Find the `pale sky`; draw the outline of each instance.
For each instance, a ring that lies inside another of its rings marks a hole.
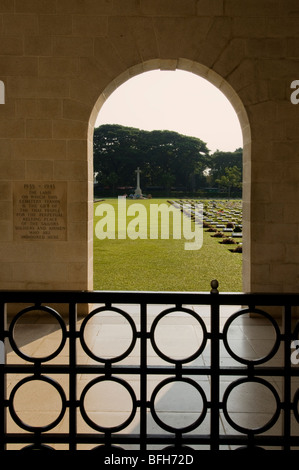
[[[241,127],[237,116],[231,104],[219,89],[206,80],[192,73],[178,70],[174,71],[152,71],[143,73],[130,79],[115,90],[106,101],[102,107],[96,122],[96,127],[103,124],[118,124],[146,130],[172,130],[185,135],[197,137],[206,143],[208,148],[212,153],[218,149],[224,151],[233,151],[243,146]]]

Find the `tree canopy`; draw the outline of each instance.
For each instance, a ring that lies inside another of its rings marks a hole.
[[[116,188],[136,188],[136,168],[139,167],[141,171],[141,187],[150,191],[155,188],[164,188],[167,192],[172,188],[186,190],[193,192],[210,184],[214,183],[226,174],[225,169],[228,166],[242,167],[242,150],[238,148],[237,154],[233,153],[229,156],[224,152],[217,152],[212,155],[204,142],[198,138],[182,135],[176,132],[165,130],[146,131],[135,128],[118,125],[111,125],[105,124],[94,129],[94,170],[97,175],[97,181],[102,188],[109,187],[115,192]]]

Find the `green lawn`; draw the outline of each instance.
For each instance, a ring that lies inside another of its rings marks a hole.
[[[176,240],[171,237],[167,240],[142,239],[119,239],[116,231],[116,238],[99,240],[94,233],[94,290],[132,290],[165,291],[209,291],[211,279],[218,279],[221,292],[230,291],[242,291],[242,254],[229,252],[229,246],[220,244],[218,239],[213,237],[204,230],[202,248],[198,250],[184,250],[185,239]],[[152,199],[151,200],[127,201],[128,205],[142,202],[149,212],[149,205],[153,203],[159,204],[166,203],[166,200]],[[117,216],[117,199],[109,199],[104,202],[113,205]],[[101,218],[95,216],[95,226]],[[127,217],[127,223],[135,219]],[[100,203],[94,203],[96,208]]]

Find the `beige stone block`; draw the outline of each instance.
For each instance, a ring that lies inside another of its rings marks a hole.
[[[95,38],[94,45],[94,56],[96,60],[105,73],[109,76],[114,78],[121,74],[126,68],[124,65],[123,59],[108,38]]]
[[[93,38],[85,37],[86,38],[78,37],[56,36],[53,40],[53,52],[55,56],[59,57],[63,56],[68,57],[89,57],[93,55]]]
[[[1,105],[0,108],[0,122],[2,119],[7,120],[14,119],[16,118],[15,107],[15,101],[11,99],[7,100],[6,99],[5,105]]]
[[[153,19],[156,32],[157,40],[161,58],[174,58],[185,57],[197,59],[198,54],[200,57],[200,45],[204,40],[211,27],[213,19],[207,17],[175,18],[171,17],[167,18],[159,17]]]
[[[268,38],[269,37],[295,38],[299,36],[298,25],[298,19],[295,15],[294,17],[286,15],[285,17],[284,15],[279,18],[269,18],[267,22],[267,28],[266,30]]]
[[[54,0],[26,0],[26,3],[22,0],[16,0],[15,5],[15,9],[16,13],[32,13],[33,11],[37,13],[55,13],[56,9],[56,1]]]
[[[237,68],[233,70],[231,74],[227,78],[227,80],[236,91],[237,92],[242,89],[250,85],[256,81],[255,65],[252,61],[245,59],[240,64]]]
[[[12,199],[12,189],[11,184],[10,182],[2,181],[0,183],[0,200],[3,201],[11,201]]]
[[[12,263],[17,262],[24,258],[24,245],[21,243],[2,242],[0,246],[0,256],[2,261],[4,262],[8,262]]]
[[[258,103],[254,105],[248,107],[248,114],[254,118],[255,123],[264,122],[272,122],[277,120],[277,104],[273,101],[265,101],[262,103]]]
[[[285,125],[286,139],[292,141],[297,140],[297,142],[299,137],[298,134],[298,119],[294,120],[287,120],[285,123]]]
[[[22,99],[18,99],[15,104],[16,112],[16,117],[20,117],[30,119],[30,118],[49,119],[58,119],[62,117],[62,102],[57,99]]]
[[[296,182],[288,181],[286,182],[282,182],[274,184],[272,183],[273,188],[272,191],[272,201],[275,202],[281,203],[282,202],[287,203],[291,201],[298,201],[298,183]]]
[[[0,122],[0,138],[5,138],[3,139],[12,138],[21,138],[25,137],[25,124],[23,119],[1,119]]]
[[[122,15],[126,16],[130,16],[132,15],[138,17],[136,16],[141,16],[140,0],[128,0],[125,2],[122,0],[114,0],[113,5],[113,10],[112,14]]]
[[[67,143],[67,158],[70,160],[78,160],[87,161],[87,145],[85,141],[81,140],[68,140]]]
[[[70,15],[45,14],[40,14],[39,17],[39,29],[42,34],[51,36],[52,35],[56,36],[59,35],[63,35],[67,36],[72,34],[72,16]]]
[[[86,240],[81,241],[73,242],[67,242],[55,243],[54,252],[54,260],[58,260],[62,263],[71,262],[84,262],[86,257]]]
[[[36,262],[48,264],[49,260],[54,260],[55,250],[55,243],[46,241],[39,242],[37,241],[35,242],[25,242],[23,245],[23,255],[22,259],[27,262]]]
[[[142,62],[142,58],[138,49],[135,41],[130,27],[127,20],[122,17],[115,17],[109,17],[108,32],[108,37],[118,54],[126,65],[126,68],[134,66],[134,65]]]
[[[268,227],[268,224],[274,222],[284,222],[284,205],[281,201],[281,203],[270,203],[265,205],[265,222],[266,222],[265,226]]]
[[[41,119],[30,119],[26,121],[26,135],[28,138],[47,139],[51,138],[52,134],[52,122],[51,120]]]
[[[53,58],[47,57],[41,57],[39,60],[39,77],[76,77],[78,74],[79,67],[77,58],[71,58],[57,57]]]
[[[272,98],[271,94],[269,90],[269,81],[264,79],[264,80],[255,81],[253,82],[243,90],[239,90],[239,96],[249,107],[251,104],[262,103],[260,102],[271,100]]]
[[[9,77],[7,80],[7,96],[10,97],[25,99],[28,98],[65,98],[69,97],[69,84],[66,80],[57,78],[50,78],[20,77]]]
[[[225,17],[217,17],[213,19],[213,23],[207,35],[203,40],[201,45],[198,51],[198,61],[205,64],[207,66],[214,68],[214,65],[222,51],[228,46],[226,46],[231,40],[231,31],[232,25],[230,19]]]
[[[87,219],[87,203],[83,202],[78,201],[78,202],[69,203],[68,208],[68,219],[70,223],[77,223],[81,221],[86,221]]]
[[[113,0],[64,0],[63,2],[59,2],[56,7],[58,13],[81,14],[90,14],[91,11],[95,15],[110,15],[113,11]]]
[[[68,181],[66,180],[77,181],[86,181],[86,173],[87,171],[86,166],[87,166],[85,162],[76,161],[72,161],[66,160],[68,161],[54,161],[54,180],[60,180]]]
[[[283,222],[287,224],[292,223],[299,223],[299,218],[298,203],[295,201],[289,200],[289,202],[288,203],[283,205]]]
[[[269,184],[265,183],[257,183],[253,182],[252,185],[252,200],[256,201],[257,202],[271,202],[272,198],[272,191],[270,191],[271,187],[269,189]]]
[[[80,78],[84,83],[84,88],[92,90],[96,90],[96,99],[93,99],[93,106],[102,92],[111,82],[112,78],[112,74],[97,62],[96,60],[88,58],[81,58],[80,61],[78,78]],[[87,105],[86,100],[84,100],[82,95],[86,90],[82,90],[78,97],[77,95],[76,101],[79,101]],[[88,90],[85,92],[88,93]]]
[[[23,42],[22,38],[18,37],[3,37],[1,38],[0,47],[0,54],[3,55],[7,55],[11,56],[16,55],[23,55],[24,48],[23,47]]]
[[[69,204],[75,202],[79,202],[86,201],[86,198],[88,189],[88,185],[87,181],[77,182],[79,181],[69,181],[68,184],[68,196],[67,194],[68,202]]]
[[[266,230],[267,236],[269,243],[274,243],[280,241],[286,244],[298,244],[298,224],[295,223],[283,224],[281,219],[276,223],[271,223],[267,224]]]
[[[285,57],[287,50],[288,50],[286,41],[279,38],[253,38],[249,37],[246,42],[246,51],[248,56],[253,57],[278,58]]]
[[[283,85],[281,80],[276,80],[275,77],[271,77],[271,78],[267,80],[269,93],[269,99],[275,100],[278,101],[287,99],[289,102],[290,96],[290,84],[289,80],[285,80],[285,82]]]
[[[256,243],[251,247],[252,261],[254,263],[261,264],[285,261],[286,259],[285,244],[278,242],[276,243]]]
[[[84,79],[71,79],[69,82],[69,94],[64,98],[70,99],[81,102],[87,104],[89,103],[91,106],[91,111],[101,93],[101,91],[96,84],[91,82],[87,83]]]
[[[245,56],[245,40],[237,38],[239,39],[233,39],[222,52],[221,55],[215,64],[213,69],[222,76],[225,77],[235,69],[241,62]]]
[[[258,0],[253,0],[241,2],[238,0],[227,0],[225,3],[225,14],[231,16],[257,17],[263,16],[265,17],[280,16],[281,10],[279,7],[279,3],[275,0],[266,0],[262,1]]]
[[[2,13],[13,12],[14,10],[14,5],[11,1],[7,0],[2,0],[0,4],[0,12]]]
[[[90,117],[91,112],[90,105],[85,104],[81,102],[73,100],[64,100],[63,103],[63,118],[66,119],[72,119],[80,121],[87,123]]]
[[[9,202],[5,201],[0,201],[0,220],[5,221],[11,221],[12,219],[11,209],[11,205]]]
[[[11,279],[12,277],[12,263],[8,262],[1,262],[0,267],[0,282],[4,281],[4,282],[8,280],[6,279]]]
[[[197,5],[197,14],[200,16],[222,16],[224,13],[224,1],[222,0],[198,0]]]
[[[257,78],[270,80],[274,78],[274,76],[276,80],[288,80],[290,85],[293,80],[294,80],[298,73],[298,63],[296,59],[288,59],[284,58],[274,59],[270,58],[268,59],[257,59],[256,63],[257,65]]]
[[[65,272],[66,268],[65,264],[62,262],[51,262],[50,259],[47,263],[35,262],[31,262],[23,263],[21,262],[12,264],[12,272],[11,279],[18,282],[25,281],[28,289],[28,283],[37,283],[41,287],[51,290],[51,283],[62,283],[66,280],[66,276]]]
[[[53,180],[53,161],[45,160],[39,161],[41,160],[30,160],[26,161],[26,178],[24,179],[31,180],[40,180],[42,181]]]
[[[11,243],[13,236],[12,229],[12,225],[10,221],[1,221],[0,219],[0,242],[6,242],[10,241]],[[7,278],[6,281],[11,278]]]
[[[281,141],[285,140],[285,128],[281,124],[281,122],[268,122],[260,121],[259,123],[255,123],[254,119],[251,118],[250,123],[251,121],[251,136],[253,142],[271,142],[276,140]],[[259,157],[254,152],[253,155],[252,160]]]
[[[25,179],[25,162],[26,161],[22,160],[17,161],[13,160],[8,161],[4,160],[0,160],[0,180],[11,181],[17,180],[21,180]]]
[[[24,39],[24,52],[26,55],[39,56],[51,56],[52,54],[52,37],[50,36],[41,35],[39,36],[25,36]]]
[[[87,229],[86,225],[81,222],[83,221],[81,221],[77,223],[69,223],[68,232],[68,239],[71,243],[72,242],[82,241],[87,239]]]
[[[270,270],[270,264],[263,264],[259,265],[256,265],[254,268],[254,278],[256,283],[264,283],[268,281],[269,280]]]
[[[293,244],[290,243],[286,245],[285,250],[285,262],[288,263],[296,263],[298,266],[299,260],[299,245],[296,243]]]
[[[248,18],[233,17],[232,21],[233,23],[233,37],[252,38],[263,38],[265,35],[267,21],[266,17],[262,18],[258,18],[246,17]]]
[[[41,99],[36,102],[37,117],[45,119],[57,119],[62,117],[62,101],[58,99],[55,99],[48,98],[44,99]]]
[[[83,36],[81,37],[88,36],[94,37],[101,36],[107,36],[108,28],[108,16],[100,16],[94,15],[91,10],[89,15],[74,15],[73,20],[73,34],[76,36]]]
[[[43,161],[44,160],[53,160],[57,159],[59,160],[65,158],[66,154],[66,142],[62,140],[37,140],[22,139],[16,140],[12,143],[12,154],[14,159],[27,159],[34,160],[34,159]]]
[[[68,120],[60,119],[62,120],[53,120],[53,138],[60,139],[82,139],[86,138],[87,134],[87,124],[84,122]]]
[[[252,168],[252,172],[251,174],[252,180],[258,183],[267,182],[270,184],[273,183],[277,183],[281,181],[285,174],[286,169],[284,164],[279,162],[280,163],[271,163],[268,161],[261,161],[256,163]]]
[[[80,282],[84,283],[86,281],[87,277],[87,267],[85,263],[81,263],[76,262],[72,263],[68,263],[67,268],[67,278],[69,282],[73,282],[77,283]]]
[[[143,61],[146,61],[154,57],[159,57],[159,52],[154,29],[152,20],[151,18],[141,17],[137,18],[127,18],[127,21],[137,46],[137,48]]]
[[[24,14],[3,14],[3,32],[4,36],[12,36],[16,37],[28,35],[38,35],[38,19],[37,15],[31,12]]]
[[[275,162],[275,160],[283,162],[287,165],[292,165],[292,164],[297,162],[299,157],[299,147],[297,142],[293,141],[275,141],[272,146],[272,157]]]
[[[141,0],[141,14],[152,16],[191,16],[196,15],[196,0],[184,0],[183,2],[180,0]]]

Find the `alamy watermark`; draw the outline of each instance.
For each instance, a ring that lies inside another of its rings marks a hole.
[[[293,80],[290,86],[293,90],[294,89],[296,90],[292,92],[291,95],[290,99],[292,104],[296,104],[295,105],[299,103],[299,80]]]
[[[184,250],[198,250],[202,247],[203,241],[203,205],[200,203],[182,203],[181,205],[174,203],[170,205],[165,203],[151,203],[147,206],[139,202],[127,205],[127,201],[125,197],[119,197],[117,205],[117,215],[113,205],[108,203],[101,203],[96,207],[95,216],[101,217],[95,226],[95,235],[99,240],[110,239],[128,239],[132,240],[141,239],[150,239],[155,240],[159,238],[164,239],[185,239]]]
[[[0,80],[0,104],[5,104],[5,87],[4,82]]]
[[[294,350],[291,354],[291,363],[294,365],[298,365],[299,363],[299,340],[293,340],[291,344],[291,349],[295,349]]]

